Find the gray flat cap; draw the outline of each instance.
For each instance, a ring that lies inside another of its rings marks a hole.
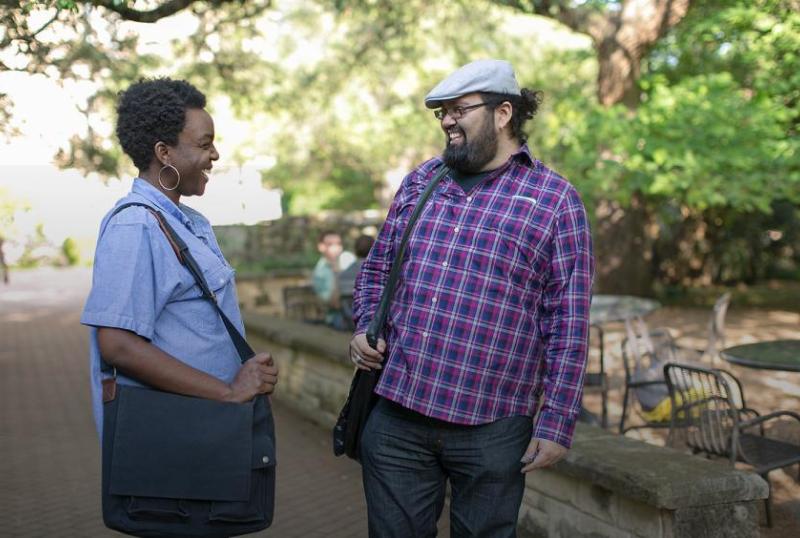
[[[489,92],[513,95],[521,95],[520,87],[516,80],[513,68],[509,62],[501,60],[487,59],[474,61],[461,67],[441,82],[429,92],[425,98],[426,107],[432,109],[440,107],[442,101],[454,99],[470,93],[479,92]]]

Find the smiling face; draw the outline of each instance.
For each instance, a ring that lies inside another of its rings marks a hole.
[[[446,137],[446,145],[443,155],[444,162],[451,168],[467,173],[476,173],[481,171],[497,156],[498,146],[497,130],[495,125],[493,108],[485,107],[478,107],[467,110],[460,119],[454,119],[450,113],[441,119],[441,125]],[[443,103],[443,109],[450,111],[458,107],[468,107],[483,103],[479,94],[470,94],[457,99]]]
[[[177,145],[168,147],[168,162],[179,171],[181,179],[176,192],[183,196],[202,195],[209,179],[207,174],[211,170],[214,161],[218,160],[219,156],[214,144],[214,123],[209,113],[202,109],[188,108],[186,112],[186,119],[184,128],[179,135]]]

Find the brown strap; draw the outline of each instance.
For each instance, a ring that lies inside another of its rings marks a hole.
[[[159,213],[148,207],[147,208],[156,219],[162,231],[166,237],[170,245],[175,253],[181,264],[185,264],[185,261],[181,252],[178,246],[175,242],[172,236],[166,228],[162,217]]]

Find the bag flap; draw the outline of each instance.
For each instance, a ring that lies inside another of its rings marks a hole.
[[[104,454],[110,454],[109,492],[114,495],[206,500],[244,501],[249,498],[253,451],[253,403],[236,404],[189,397],[142,388],[119,385],[117,389],[117,412],[104,413],[104,428],[113,428],[113,447],[104,447]]]
[[[274,422],[271,407],[268,397],[263,395],[259,395],[254,399],[253,436],[253,444],[252,467],[254,469],[264,468],[276,465],[276,456]]]

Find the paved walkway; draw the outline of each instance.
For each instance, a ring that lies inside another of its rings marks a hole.
[[[0,536],[83,537],[122,536],[103,527],[99,507],[100,455],[90,409],[87,367],[87,331],[78,324],[79,312],[89,286],[90,274],[84,269],[58,271],[44,270],[13,272],[11,286],[0,285],[0,478]],[[277,398],[275,407],[278,442],[278,478],[275,522],[272,528],[258,535],[282,537],[366,537],[365,505],[361,487],[359,466],[346,458],[334,458],[330,451],[329,431],[320,429],[281,405]]]
[[[11,286],[0,285],[0,486],[0,536],[85,537],[120,536],[102,526],[99,505],[99,450],[90,409],[87,364],[87,331],[78,324],[78,315],[90,284],[90,273],[87,269],[43,270],[13,272]],[[331,456],[329,434],[280,404],[279,393],[274,402],[278,435],[278,478],[275,522],[272,528],[259,535],[277,537],[366,537],[365,509],[358,465],[349,460]],[[726,333],[731,344],[770,338],[800,337],[800,315],[794,313],[738,310],[733,306]],[[750,390],[749,403],[758,409],[797,408],[800,403],[800,385],[796,374],[759,372],[733,368]],[[800,487],[792,474],[780,472],[775,475],[776,524],[773,529],[761,528],[763,537],[780,538],[800,535]],[[653,325],[669,324],[685,342],[701,345],[707,311],[664,308],[651,317]],[[611,424],[618,418],[622,376],[618,359],[611,357],[608,364],[612,383]],[[622,332],[611,331],[607,342],[608,350],[618,350]],[[440,524],[441,536],[450,534],[446,516]],[[590,409],[597,410],[599,402],[589,398]]]

